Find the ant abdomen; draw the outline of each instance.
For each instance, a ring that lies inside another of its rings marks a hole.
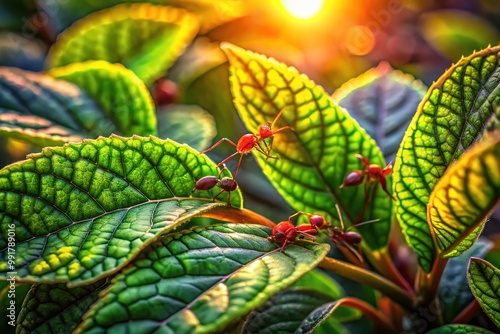
[[[195,185],[195,189],[193,190],[209,190],[213,188],[218,184],[219,180],[216,176],[205,176],[198,180]]]

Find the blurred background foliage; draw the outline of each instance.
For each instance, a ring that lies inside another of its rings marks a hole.
[[[184,53],[165,74],[168,84],[161,87],[154,85],[150,88],[158,104],[157,89],[163,90],[162,105],[196,105],[211,113],[215,120],[217,133],[215,139],[226,137],[236,141],[245,131],[234,109],[228,83],[228,65],[219,47],[220,42],[225,41],[270,56],[295,67],[332,93],[344,83],[385,61],[394,68],[413,75],[427,86],[460,57],[500,42],[500,0],[368,0],[346,1],[320,0],[152,0],[147,2],[185,8],[197,16],[201,25],[200,32]],[[126,2],[146,2],[138,0],[37,0],[0,0],[0,66],[11,66],[33,71],[44,71],[45,58],[50,47],[62,31],[78,20],[93,12]],[[243,162],[239,182],[245,194],[246,206],[277,221],[284,219],[293,211],[265,178],[252,157],[248,156]],[[10,139],[0,138],[0,167],[25,158],[26,154],[41,149]],[[234,152],[234,147],[222,145],[212,156],[215,162]],[[183,119],[167,115],[169,108],[162,107],[157,110],[158,118],[174,117],[176,123]],[[167,128],[160,131],[160,136],[168,135]],[[186,129],[196,129],[196,120]]]

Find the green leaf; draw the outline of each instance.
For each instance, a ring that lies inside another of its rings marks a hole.
[[[216,133],[215,122],[212,116],[202,108],[194,105],[173,105],[158,108],[158,129],[159,137],[164,138],[169,138],[177,142],[187,144],[197,150],[201,151],[209,146]]]
[[[466,275],[470,258],[473,257],[483,258],[492,246],[492,243],[486,239],[482,239],[477,242],[468,250],[460,256],[450,259],[447,264],[443,273],[439,286],[438,299],[441,304],[442,316],[445,323],[451,323],[456,316],[461,312],[472,302],[474,298],[471,292],[468,284]]]
[[[198,30],[198,22],[190,13],[178,8],[140,3],[142,4],[124,4],[96,12],[77,22],[58,36],[57,42],[51,47],[47,59],[47,67],[51,68],[89,60],[105,60],[111,63],[121,63],[134,72],[148,85],[161,76],[172,64],[183,51],[187,44],[191,42]]]
[[[42,2],[36,5],[51,19],[51,28],[55,29],[58,34],[65,28],[69,26],[75,21],[84,17],[95,11],[115,6],[125,2],[130,3],[137,3],[146,2],[155,4],[168,5],[183,8],[196,15],[201,24],[200,33],[203,34],[216,27],[246,14],[248,9],[242,3],[231,0],[220,0],[216,1],[206,0],[109,0],[105,1],[60,1],[56,3],[50,2]],[[22,15],[16,16],[17,22]]]
[[[346,295],[346,294],[342,286],[331,277],[318,270],[313,270],[300,278],[293,286],[295,288],[307,288],[321,293],[330,297],[330,300],[336,300],[341,298]],[[360,318],[362,314],[359,310],[348,307],[338,307],[335,312],[335,318],[343,322],[352,321]]]
[[[109,281],[105,279],[83,287],[69,288],[64,284],[40,285],[34,285],[27,295],[18,319],[18,324],[17,333],[21,334],[37,332],[38,333],[58,333],[63,334],[72,332],[77,327],[86,311],[99,299],[99,292],[109,285]]]
[[[58,145],[68,141],[78,141],[87,136],[95,133],[92,129],[99,129],[106,121],[104,114],[91,98],[83,91],[75,85],[61,80],[56,80],[46,75],[13,68],[0,68],[0,133],[7,136],[28,141],[34,144],[46,146],[53,145]],[[107,134],[111,133],[112,129]]]
[[[131,71],[119,64],[111,64],[105,61],[88,61],[84,63],[74,63],[70,65],[53,69],[48,72],[53,77],[71,82],[83,89],[100,105],[109,120],[107,128],[94,131],[108,136],[111,132],[127,136],[136,135],[148,136],[157,134],[154,102],[145,84]]]
[[[473,231],[482,227],[486,218],[500,201],[500,153],[500,131],[487,137],[464,153],[454,164],[449,167],[434,188],[429,200],[428,209],[429,218],[433,234],[436,239],[439,251],[445,254],[456,249],[456,245],[460,244]],[[478,233],[472,233],[473,237]]]
[[[211,201],[218,189],[195,192],[197,198],[189,198],[196,181],[205,175],[219,175],[214,163],[190,148],[168,140],[140,137],[127,138],[112,136],[43,150],[41,154],[31,155],[28,160],[8,166],[0,172],[0,277],[4,277],[8,271],[12,271],[7,264],[7,230],[14,225],[16,232],[16,262],[17,280],[31,282],[69,282],[73,285],[87,283],[111,275],[132,260],[138,252],[164,233],[192,217],[223,204]],[[230,195],[234,206],[241,206],[240,193],[238,189]],[[221,194],[221,199],[227,200],[227,195]]]
[[[350,113],[376,142],[381,149],[387,162],[393,161],[407,127],[426,91],[426,87],[419,81],[407,74],[392,69],[388,63],[382,62],[378,66],[347,82],[334,92],[333,97],[341,107],[346,108]]]
[[[339,204],[350,223],[354,223],[363,211],[365,196],[363,186],[339,189],[346,175],[352,170],[359,169],[361,164],[354,154],[358,153],[368,158],[372,163],[384,165],[384,158],[375,143],[343,109],[339,107],[325,91],[296,70],[274,60],[229,44],[224,44],[223,49],[227,54],[230,64],[230,81],[235,104],[244,123],[251,133],[258,133],[258,126],[272,121],[283,107],[284,112],[276,124],[276,129],[287,125],[293,127],[294,131],[286,130],[276,135],[273,144],[273,152],[281,157],[280,159],[268,159],[263,155],[256,152],[255,157],[272,183],[295,210],[315,213],[326,214],[328,220],[339,220],[334,204]],[[364,214],[364,220],[373,219],[381,219],[375,224],[368,224],[358,228],[363,235],[364,244],[375,251],[386,246],[390,230],[392,199],[379,189],[376,193],[372,204]]]
[[[478,258],[471,258],[468,271],[468,276],[467,276],[471,290],[477,300],[485,312],[496,325],[496,326],[500,328],[500,270],[496,268],[486,261]]]
[[[406,133],[397,155],[394,167],[394,191],[398,200],[396,204],[396,214],[407,242],[418,255],[420,265],[425,272],[429,272],[436,257],[436,251],[427,221],[427,206],[431,192],[450,164],[455,160],[474,142],[482,135],[485,124],[494,111],[494,106],[500,105],[500,96],[497,91],[500,83],[499,53],[500,46],[483,50],[461,60],[444,73],[429,89],[426,96],[420,105]]]
[[[437,328],[434,329],[426,333],[429,334],[492,334],[494,333],[490,331],[476,326],[471,325],[457,324],[450,324],[452,325],[447,325]]]
[[[140,328],[142,333],[152,333],[159,330],[172,333],[189,332],[204,333],[220,331],[229,324],[264,302],[272,295],[285,288],[315,266],[327,253],[330,247],[326,244],[296,243],[286,248],[284,252],[279,252],[279,246],[267,241],[271,229],[256,225],[232,224],[222,224],[209,227],[198,228],[163,237],[146,251],[143,257],[128,268],[114,279],[111,287],[103,291],[103,296],[86,315],[83,323],[79,328],[78,333],[86,333],[108,331],[113,332],[134,331]]]
[[[462,10],[439,10],[426,13],[420,16],[419,28],[424,38],[439,52],[451,59],[458,59],[464,54],[470,54],[476,50],[480,50],[491,44],[496,44],[500,39],[500,35],[497,29],[484,18]]]
[[[31,284],[15,284],[14,286],[9,283],[12,281],[1,281],[0,300],[0,305],[2,320],[0,323],[0,329],[2,333],[7,334],[14,333],[16,328],[16,327],[11,324],[17,324],[17,321],[20,311],[22,311],[21,305],[22,305],[24,299],[31,287]],[[15,310],[12,310],[12,301],[16,302],[15,303]]]
[[[335,304],[329,296],[313,290],[296,288],[283,291],[267,301],[258,308],[249,314],[241,331],[242,334],[259,333],[263,334],[280,332],[281,333],[293,333],[312,332],[312,328],[310,325],[319,313]]]

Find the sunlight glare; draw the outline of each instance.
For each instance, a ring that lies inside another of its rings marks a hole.
[[[325,0],[281,0],[283,5],[288,12],[292,15],[300,19],[307,19],[312,17],[316,15],[321,9]]]

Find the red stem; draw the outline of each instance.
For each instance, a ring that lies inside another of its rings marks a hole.
[[[391,323],[384,314],[377,310],[371,305],[361,300],[352,297],[342,298],[343,299],[338,300],[338,306],[339,305],[355,308],[359,310],[373,322],[377,333],[384,333],[386,334],[397,333],[396,329],[395,329]]]
[[[481,308],[477,300],[475,298],[464,310],[453,319],[452,323],[457,324],[465,324],[469,323],[472,318],[481,310]]]

